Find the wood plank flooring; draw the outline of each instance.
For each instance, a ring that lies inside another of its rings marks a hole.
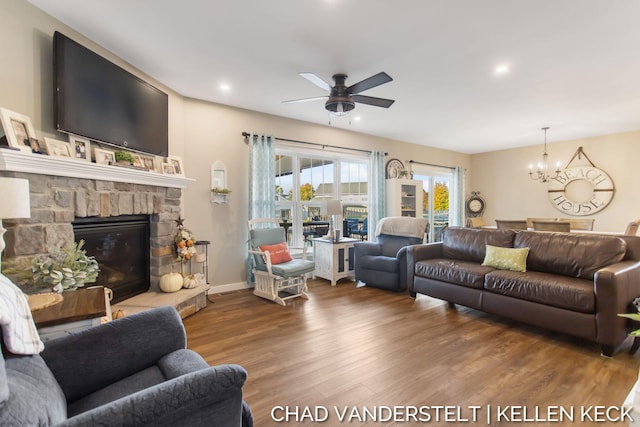
[[[547,413],[549,407],[556,406],[575,410],[574,422],[535,423],[539,425],[580,425],[581,407],[593,405],[620,406],[637,378],[639,356],[628,355],[629,339],[613,358],[603,358],[596,344],[539,329],[459,306],[452,310],[445,302],[420,295],[414,301],[405,294],[358,286],[353,282],[342,280],[333,288],[326,279],[310,280],[310,299],[294,299],[285,307],[254,296],[249,290],[209,296],[214,302],[184,321],[188,337],[188,347],[198,352],[211,364],[237,363],[249,371],[243,394],[252,409],[257,427],[279,425],[271,416],[273,407],[284,406],[294,409],[321,406],[331,411],[323,425],[369,425],[402,426],[423,424],[402,421],[406,414],[394,421],[373,422],[371,417],[363,421],[362,412],[382,406],[422,407],[422,421],[431,416],[430,425],[457,425],[456,419],[472,419],[472,406],[479,406],[477,422],[459,423],[466,425],[513,425],[518,415],[499,418],[495,412],[507,405],[526,407],[527,417],[534,417],[536,408],[542,413],[537,419],[554,420]],[[437,404],[461,407],[449,422],[435,422]],[[346,407],[353,416],[351,422],[340,423],[334,407],[341,411]],[[296,423],[293,416],[287,425],[319,425],[307,417]],[[276,418],[284,416],[284,411],[275,411]]]

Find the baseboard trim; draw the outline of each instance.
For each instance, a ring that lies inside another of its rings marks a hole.
[[[207,295],[230,292],[235,291],[253,288],[255,286],[250,285],[246,282],[238,282],[234,283],[219,285],[211,285],[207,293]]]

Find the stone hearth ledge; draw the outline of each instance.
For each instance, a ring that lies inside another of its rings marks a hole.
[[[127,299],[111,306],[112,314],[121,309],[127,316],[135,313],[148,310],[157,307],[168,305],[175,307],[180,314],[182,318],[188,317],[201,309],[206,307],[207,303],[207,293],[211,286],[209,285],[200,285],[195,288],[189,289],[182,289],[177,292],[170,293],[151,291],[146,292]]]

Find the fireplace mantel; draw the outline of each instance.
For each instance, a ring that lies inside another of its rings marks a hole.
[[[186,188],[194,179],[116,166],[104,165],[68,158],[36,154],[7,149],[0,149],[0,171],[7,171],[31,173],[36,174],[90,179],[130,183],[173,188]]]

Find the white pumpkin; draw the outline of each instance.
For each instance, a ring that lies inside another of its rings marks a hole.
[[[189,289],[194,288],[198,286],[198,281],[195,275],[191,274],[184,277],[183,283],[182,287]]]
[[[183,284],[183,278],[181,274],[176,272],[171,272],[161,276],[159,286],[162,291],[167,293],[176,292],[182,288]]]

